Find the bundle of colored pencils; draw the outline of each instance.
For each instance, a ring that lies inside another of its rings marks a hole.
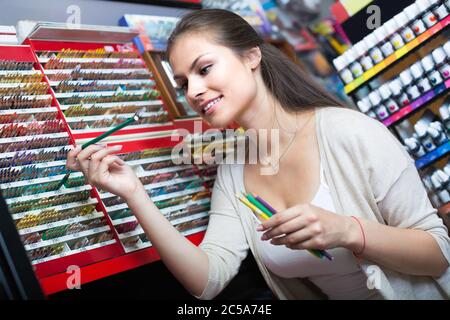
[[[236,194],[236,197],[245,205],[252,210],[255,215],[267,220],[278,212],[264,200],[260,197],[254,194],[246,194],[244,195],[240,194]],[[326,258],[331,261],[334,257],[324,250],[312,249],[308,249],[309,252],[315,256],[322,259]]]

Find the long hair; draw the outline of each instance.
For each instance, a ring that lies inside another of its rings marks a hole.
[[[187,33],[203,33],[208,35],[218,44],[229,48],[241,56],[245,51],[255,47],[259,47],[262,55],[261,62],[261,73],[265,85],[283,108],[289,111],[299,111],[307,108],[331,106],[343,106],[339,100],[321,87],[297,65],[278,49],[264,41],[247,21],[238,15],[227,10],[215,9],[204,9],[187,14],[178,22],[168,41],[167,56],[169,56],[172,47],[178,37]]]

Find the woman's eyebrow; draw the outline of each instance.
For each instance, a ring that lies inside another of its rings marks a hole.
[[[189,73],[190,72],[195,68],[195,66],[200,58],[208,54],[209,54],[209,52],[207,53],[202,54],[195,59],[192,63],[189,69]],[[174,80],[176,80],[184,77],[180,75],[174,75]]]

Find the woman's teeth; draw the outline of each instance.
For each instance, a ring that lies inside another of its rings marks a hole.
[[[218,102],[222,99],[222,96],[221,96],[217,98],[209,103],[208,103],[206,107],[204,107],[203,112],[205,112],[205,113],[211,108]]]

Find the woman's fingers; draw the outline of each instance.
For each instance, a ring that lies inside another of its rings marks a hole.
[[[107,156],[103,158],[99,165],[98,170],[98,174],[99,176],[104,174],[109,171],[110,166],[115,165],[119,166],[123,166],[125,163],[124,161],[117,156],[113,155],[107,155]]]
[[[271,239],[271,244],[276,245],[284,245],[290,248],[293,248],[303,242],[306,241],[310,240],[314,235],[312,231],[308,228],[304,228],[304,229],[291,233],[281,237]]]
[[[90,155],[89,165],[88,172],[88,177],[92,178],[93,177],[97,174],[99,174],[99,167],[102,160],[107,156],[111,154],[120,150],[121,150],[122,146],[120,145],[116,145],[116,146],[105,148],[98,151]]]
[[[263,231],[268,229],[273,228],[286,222],[302,214],[304,210],[304,206],[302,205],[298,205],[293,207],[292,207],[285,210],[274,215],[269,219],[262,222],[260,226],[263,227],[258,231]]]
[[[263,234],[262,239],[263,240],[269,240],[272,238],[277,237],[281,235],[288,234],[293,232],[298,231],[306,227],[309,223],[305,217],[303,216],[295,216],[294,218],[274,227]]]
[[[80,169],[78,162],[77,156],[82,150],[81,146],[76,146],[76,147],[68,152],[66,164],[66,168],[70,170],[79,171]]]

